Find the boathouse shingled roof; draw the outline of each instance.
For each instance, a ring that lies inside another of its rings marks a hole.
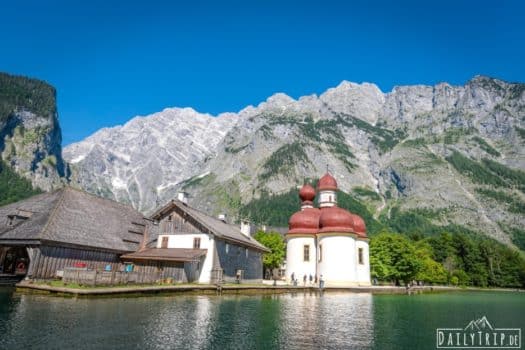
[[[188,215],[192,217],[208,230],[211,233],[217,237],[227,240],[236,242],[268,253],[270,250],[253,238],[245,235],[241,232],[239,227],[210,216],[194,208],[193,208],[178,200],[171,200],[170,202],[153,213],[150,218],[153,220],[157,220],[167,214],[172,208],[177,207]]]
[[[141,213],[128,206],[106,199],[101,198],[70,187],[66,187],[55,191],[34,196],[24,200],[0,207],[0,243],[5,242],[35,243],[48,242],[123,252],[131,252],[137,250],[142,239],[147,222]]]

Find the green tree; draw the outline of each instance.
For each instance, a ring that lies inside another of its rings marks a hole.
[[[416,275],[416,280],[421,281],[428,283],[444,284],[447,282],[448,276],[447,272],[442,264],[437,262],[433,258],[433,250],[429,243],[425,241],[419,241],[415,243],[416,250],[416,254],[419,260],[420,264],[420,269]]]
[[[452,275],[450,279],[451,283],[455,285],[469,285],[471,282],[469,276],[465,271],[461,269],[457,269],[452,272]]]
[[[370,242],[371,266],[372,276],[382,280],[394,281],[398,286],[401,282],[408,283],[415,279],[421,267],[421,264],[416,254],[416,250],[413,243],[409,239],[402,235],[392,233],[384,232],[372,238]]]
[[[41,193],[41,191],[37,188],[33,188],[30,181],[20,176],[6,164],[0,160],[0,206],[1,206],[27,198],[33,195]]]
[[[460,265],[468,277],[468,284],[471,284],[484,287],[488,285],[488,273],[486,264],[479,248],[479,242],[476,242],[465,234],[456,234],[453,239],[456,249],[457,255],[461,263]]]
[[[263,254],[263,268],[272,270],[279,267],[283,263],[285,255],[285,243],[283,238],[280,233],[274,232],[269,232],[259,231],[253,236],[257,241],[267,247],[272,252]]]

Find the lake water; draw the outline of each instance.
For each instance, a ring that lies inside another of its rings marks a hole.
[[[254,296],[183,296],[179,295],[124,298],[79,299],[14,293],[12,289],[0,288],[0,349],[382,349],[434,349],[436,345],[436,328],[464,327],[472,320],[486,316],[494,328],[525,328],[525,293],[462,292],[410,295],[381,295],[326,292],[322,295],[306,293]]]

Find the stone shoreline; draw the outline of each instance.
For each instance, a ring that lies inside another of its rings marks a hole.
[[[228,294],[271,294],[309,292],[319,293],[321,289],[311,286],[291,286],[285,285],[271,286],[262,284],[258,285],[223,285],[220,289],[213,285],[194,285],[150,286],[111,287],[89,288],[83,289],[77,288],[59,287],[42,284],[35,284],[25,281],[16,284],[16,291],[20,292],[24,292],[77,297],[102,296],[137,295],[160,294],[184,294],[205,295]],[[338,292],[361,293],[386,294],[399,294],[456,291],[475,291],[524,292],[524,290],[515,289],[493,288],[483,288],[439,286],[417,286],[411,287],[408,291],[405,287],[385,286],[364,286],[342,287],[328,287],[323,288],[322,292]]]

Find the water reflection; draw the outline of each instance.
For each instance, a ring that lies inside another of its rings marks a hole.
[[[173,300],[155,315],[155,322],[149,325],[147,334],[151,335],[155,334],[155,338],[149,340],[149,347],[159,349],[169,348],[216,349],[275,349],[279,348],[298,349],[338,348],[369,348],[373,337],[372,298],[371,294],[332,294],[327,297],[320,297],[316,294],[283,295],[273,296],[232,296],[184,298],[184,305],[178,305],[181,299]]]
[[[174,297],[166,297],[160,305],[159,303],[157,310],[149,315],[150,321],[145,328],[143,333],[143,337],[146,341],[145,348],[158,349],[201,349],[206,348],[207,329],[209,328],[210,317],[214,312],[216,306],[212,298],[203,296],[190,298],[184,297],[172,298]]]
[[[315,293],[303,293],[261,296],[163,296],[138,298],[76,299],[7,293],[0,289],[0,349],[250,349],[410,349],[433,348],[435,327],[460,326],[465,322],[462,318],[471,318],[474,312],[482,311],[496,324],[509,327],[524,327],[515,323],[525,311],[523,295],[491,295],[489,304],[486,297],[466,293],[458,295],[390,296],[344,293],[327,293],[321,296]]]
[[[372,294],[326,294],[321,297],[314,295],[304,295],[300,297],[283,297],[290,300],[283,309],[285,317],[284,326],[284,332],[289,339],[285,342],[296,348],[358,348],[362,349],[370,347],[373,333],[372,300]]]

